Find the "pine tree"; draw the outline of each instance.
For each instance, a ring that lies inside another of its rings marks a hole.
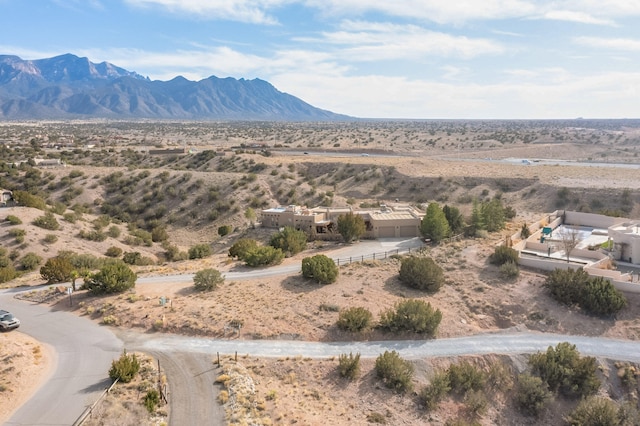
[[[434,202],[429,204],[425,215],[421,222],[420,230],[424,237],[431,239],[435,244],[439,242],[450,234],[450,226],[444,213],[437,203]]]

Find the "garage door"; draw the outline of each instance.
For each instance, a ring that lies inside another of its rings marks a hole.
[[[401,226],[400,229],[400,237],[413,237],[417,236],[417,231],[415,226]]]
[[[389,227],[379,227],[378,230],[378,235],[380,238],[391,237],[395,237],[395,227],[391,226],[387,226]]]

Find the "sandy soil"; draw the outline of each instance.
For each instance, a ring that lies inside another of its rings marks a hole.
[[[8,420],[13,412],[32,396],[43,383],[48,379],[55,369],[56,355],[51,348],[18,331],[0,333],[0,425]]]

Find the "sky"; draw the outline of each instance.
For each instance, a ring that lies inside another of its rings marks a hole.
[[[97,62],[105,61],[156,80],[169,80],[179,75],[195,81],[211,76],[266,80],[281,90],[320,108],[361,118],[443,119],[509,119],[640,118],[640,0],[0,0],[0,54],[16,55],[24,59],[41,59],[69,53]]]

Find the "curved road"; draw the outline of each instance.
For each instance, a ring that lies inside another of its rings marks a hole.
[[[147,334],[115,329],[115,335],[109,327],[101,326],[87,319],[46,306],[36,305],[16,300],[12,296],[23,289],[0,291],[0,306],[15,313],[22,321],[21,331],[54,348],[57,354],[55,372],[37,393],[14,414],[6,425],[71,425],[108,385],[107,372],[113,359],[117,358],[124,348],[143,351],[161,360],[168,376],[171,407],[171,424],[200,424],[217,424],[223,415],[214,400],[216,392],[213,385],[217,373],[212,361],[215,353],[229,354],[236,353],[267,357],[296,356],[323,358],[350,352],[358,352],[364,357],[375,357],[387,350],[396,350],[405,358],[443,357],[470,354],[518,354],[535,352],[564,341],[574,343],[582,354],[640,363],[640,342],[626,341],[601,338],[523,332],[493,333],[450,339],[365,342],[333,342],[329,343],[294,341],[264,340],[249,341],[196,338],[175,335]],[[301,266],[295,265],[252,272],[252,277],[297,272]],[[192,280],[192,275],[141,278],[140,281],[157,282]],[[366,245],[369,253],[394,250],[390,242],[380,241]],[[340,257],[356,256],[357,245],[346,247],[333,255]],[[225,275],[231,279],[248,278],[240,272],[230,272]],[[402,244],[420,244],[416,238]]]

